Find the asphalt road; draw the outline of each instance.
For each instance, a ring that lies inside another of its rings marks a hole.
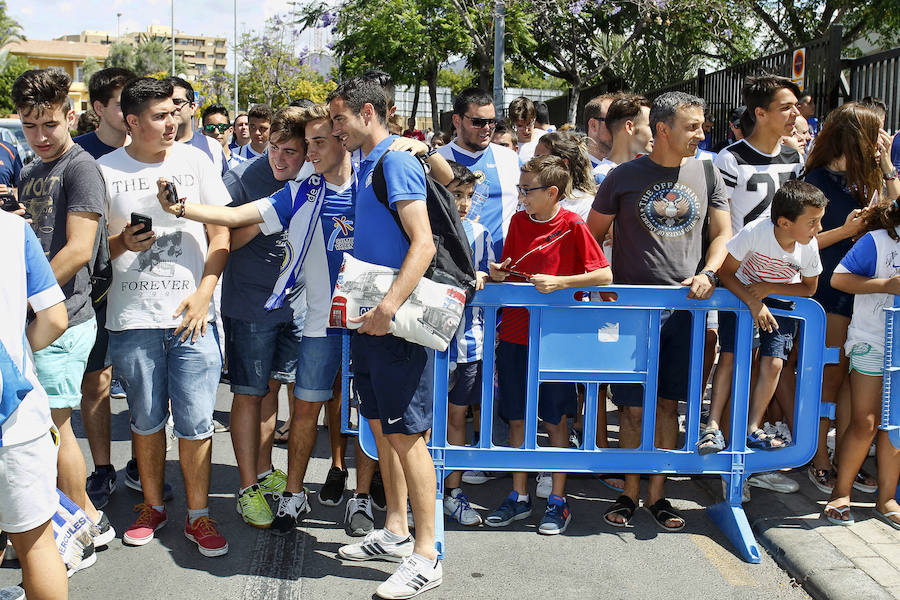
[[[669,495],[676,507],[683,510],[689,525],[680,533],[662,533],[646,511],[638,510],[630,528],[616,531],[602,523],[602,513],[616,495],[591,477],[573,477],[568,487],[573,520],[564,536],[543,537],[535,533],[545,502],[537,500],[533,517],[505,529],[471,528],[447,524],[444,584],[422,596],[429,599],[566,598],[641,599],[801,599],[809,597],[763,552],[762,562],[756,566],[742,562],[705,514],[704,507],[718,501],[707,490],[717,488],[686,478],[669,482]],[[97,564],[70,579],[70,597],[102,600],[127,598],[218,599],[276,599],[371,598],[377,585],[396,568],[395,563],[345,563],[336,557],[337,548],[349,540],[342,528],[344,505],[326,508],[314,499],[330,465],[326,431],[321,429],[306,485],[313,491],[312,513],[295,533],[281,538],[245,525],[234,510],[238,476],[229,434],[215,434],[210,510],[230,544],[230,553],[220,558],[203,558],[181,531],[186,512],[176,446],[168,452],[167,479],[175,488],[176,498],[168,506],[170,521],[150,544],[135,549],[121,544],[121,533],[133,520],[132,506],[142,499],[123,484],[123,470],[130,451],[125,400],[113,400],[113,459],[119,471],[119,486],[106,509],[118,538],[98,554]],[[481,486],[468,486],[467,492],[476,507],[493,509],[508,492],[509,479],[500,479]],[[0,587],[20,582],[17,562],[6,561],[0,569]],[[216,418],[227,423],[231,397],[225,386],[220,386]],[[286,450],[275,447],[275,465],[286,470]],[[283,417],[287,410],[284,399],[279,407]],[[383,522],[383,513],[376,513],[376,524]],[[348,486],[355,482],[352,467]],[[81,440],[87,457],[87,443]]]

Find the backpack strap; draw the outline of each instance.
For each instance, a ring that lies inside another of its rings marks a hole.
[[[376,197],[383,206],[387,209],[394,219],[401,233],[409,244],[411,241],[404,228],[401,220],[398,211],[391,209],[389,202],[389,195],[384,174],[383,162],[388,154],[392,150],[387,150],[379,159],[373,169],[372,184]],[[421,162],[423,161],[417,156],[416,158]],[[427,176],[428,170],[425,170]]]

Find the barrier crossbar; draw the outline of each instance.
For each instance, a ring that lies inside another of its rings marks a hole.
[[[829,413],[820,402],[823,365],[837,361],[837,349],[825,348],[825,314],[819,304],[807,298],[783,298],[794,302],[793,310],[772,309],[773,314],[793,317],[801,321],[796,376],[793,442],[786,448],[763,453],[746,448],[753,328],[752,316],[746,306],[727,290],[717,289],[708,301],[687,299],[687,287],[615,286],[578,290],[616,293],[614,301],[585,302],[574,289],[541,294],[531,284],[491,284],[476,294],[472,304],[485,309],[484,348],[495,348],[498,311],[503,305],[528,308],[530,316],[524,447],[513,448],[493,444],[495,353],[483,352],[482,403],[479,445],[470,448],[447,443],[447,399],[449,366],[447,352],[437,354],[434,369],[434,419],[430,449],[437,472],[436,545],[443,554],[443,479],[453,470],[722,475],[727,483],[727,500],[707,508],[709,516],[725,534],[746,562],[760,562],[760,552],[741,505],[742,482],[750,474],[805,465],[816,451],[819,418]],[[703,392],[702,370],[707,311],[731,311],[737,315],[736,350],[730,407],[731,441],[724,451],[703,456],[697,450]],[[675,450],[654,447],[659,360],[659,331],[662,312],[672,309],[692,312],[691,355],[684,441]],[[538,444],[538,384],[545,382],[573,382],[586,384],[583,443],[579,449],[543,447]],[[627,383],[643,385],[644,409],[640,447],[633,449],[596,447],[597,411],[606,410],[605,401],[598,403],[598,391],[604,383]],[[374,459],[377,455],[374,439],[366,421],[360,418],[359,437],[361,448]]]

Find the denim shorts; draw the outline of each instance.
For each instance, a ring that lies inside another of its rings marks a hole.
[[[302,330],[298,328],[294,322],[268,323],[223,317],[231,393],[255,396],[265,396],[268,392],[270,378],[284,383],[293,383],[294,379]]]
[[[496,367],[498,379],[498,390],[499,414],[505,421],[524,420],[526,408],[528,346],[501,340],[497,346],[496,357]],[[577,411],[577,391],[574,383],[541,383],[539,389],[538,415],[543,421],[557,426],[566,415],[576,416]]]
[[[196,342],[182,341],[174,333],[174,328],[162,329],[136,329],[110,333],[110,351],[116,376],[125,388],[130,414],[132,431],[140,435],[150,435],[164,428],[168,418],[170,400],[174,425],[174,432],[180,438],[196,440],[212,437],[214,430],[212,421],[217,389],[221,372],[221,357],[215,323],[209,323],[205,335],[198,338]]]
[[[50,409],[62,409],[79,407],[81,400],[81,385],[87,361],[97,335],[97,324],[93,317],[83,323],[70,327],[50,345],[33,354],[38,379],[48,396]]]
[[[753,348],[759,347],[759,355],[779,358],[786,360],[791,352],[799,324],[798,319],[776,315],[777,329],[771,332],[761,331],[754,325]],[[720,314],[719,343],[721,352],[734,353],[735,349],[736,327],[736,317],[734,313],[723,311]]]
[[[383,433],[419,434],[431,429],[433,420],[433,373],[434,351],[392,335],[378,336],[354,333],[351,340],[351,354],[354,372],[354,384],[358,395],[360,416],[369,420],[380,419]]]
[[[298,399],[309,402],[323,402],[332,399],[334,383],[341,369],[342,349],[342,335],[332,335],[323,337],[301,337],[299,356],[297,360],[294,395]]]

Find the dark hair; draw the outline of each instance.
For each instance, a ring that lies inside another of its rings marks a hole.
[[[520,121],[525,121],[529,123],[536,119],[536,111],[535,106],[532,100],[524,96],[521,96],[514,99],[509,105],[507,113],[508,118],[513,122]]]
[[[89,110],[84,112],[79,116],[76,127],[76,135],[82,135],[96,130],[99,125],[99,116],[91,110]]]
[[[370,69],[361,74],[360,77],[376,82],[384,91],[386,106],[389,111],[395,104],[395,85],[391,76],[387,73],[381,70],[375,69]]]
[[[273,111],[268,105],[262,104],[253,105],[248,112],[248,120],[252,118],[270,122],[273,120]]]
[[[300,99],[296,99],[290,102],[288,105],[292,107],[307,108],[315,106],[315,102],[310,99],[306,98],[302,98]]]
[[[826,167],[837,158],[844,157],[846,161],[845,177],[848,190],[860,207],[866,206],[875,191],[882,192],[884,183],[881,170],[874,160],[881,123],[881,118],[874,108],[855,102],[848,102],[831,111],[827,116],[806,161],[805,170],[808,173],[815,169]]]
[[[16,111],[28,116],[36,110],[39,115],[46,111],[53,111],[61,106],[66,114],[71,108],[71,102],[68,97],[68,93],[71,82],[70,76],[60,68],[47,68],[49,69],[29,70],[24,72],[14,82],[11,91],[12,101]]]
[[[536,117],[535,118],[537,123],[546,124],[550,124],[549,108],[546,102],[542,101],[535,102]]]
[[[746,108],[745,112],[741,119],[741,124],[744,131],[751,131],[756,121],[755,108],[767,109],[779,89],[788,89],[798,98],[801,94],[799,87],[792,81],[786,77],[765,73],[746,77],[741,92],[743,101]]]
[[[312,106],[303,108],[290,106],[279,109],[275,114],[271,122],[270,140],[277,144],[282,143],[287,140],[298,140],[305,144],[305,128],[309,122],[319,119],[328,119],[328,112],[326,106],[313,104]]]
[[[741,122],[743,115],[746,111],[746,107],[742,105],[732,110],[729,114],[728,121],[734,127],[743,131],[742,127]]]
[[[123,87],[121,98],[121,108],[125,117],[132,114],[138,115],[142,112],[149,101],[167,99],[172,97],[174,88],[171,82],[166,79],[162,80],[149,77],[141,77],[132,80]]]
[[[512,124],[507,118],[504,117],[497,119],[492,135],[507,133],[513,134],[515,133],[514,128]]]
[[[685,108],[698,107],[705,110],[705,103],[703,99],[684,92],[677,91],[664,93],[656,97],[652,104],[649,117],[651,129],[655,138],[657,134],[657,126],[660,122],[664,123],[670,127],[673,125],[675,115],[680,110]]]
[[[784,217],[793,223],[799,217],[807,206],[823,208],[828,204],[828,200],[820,189],[804,181],[795,179],[786,181],[774,194],[771,205],[771,221],[777,225],[779,217]]]
[[[442,131],[438,131],[434,133],[431,142],[433,148],[435,141],[441,142],[443,145],[447,145],[452,141],[452,137],[447,133]]]
[[[230,121],[229,114],[227,108],[223,105],[218,103],[214,103],[205,108],[202,112],[201,121],[205,120],[209,116],[215,114],[220,114],[225,117],[226,121]]]
[[[333,91],[329,95],[325,102],[329,103],[340,96],[354,114],[360,114],[365,104],[371,104],[381,125],[387,127],[387,115],[388,109],[386,93],[380,82],[380,77],[361,75],[345,80]]]
[[[629,120],[634,120],[640,113],[642,107],[650,108],[651,104],[647,98],[641,95],[635,94],[623,94],[614,99],[608,109],[606,117],[606,124],[611,133],[615,136],[615,129]]]
[[[174,89],[176,87],[184,89],[186,93],[186,98],[190,103],[194,103],[195,99],[195,93],[191,84],[183,78],[175,76],[171,76],[164,79],[171,83]]]
[[[471,87],[463,90],[458,94],[454,100],[453,109],[453,113],[461,116],[466,113],[470,104],[475,104],[478,106],[485,106],[494,103],[493,97],[486,91],[480,88],[475,87]]]
[[[91,105],[98,101],[105,106],[109,101],[115,91],[124,87],[128,82],[137,77],[135,73],[128,69],[122,68],[112,67],[99,70],[90,76],[89,85],[89,94]]]
[[[239,112],[235,117],[233,122],[232,120],[232,125],[235,126],[236,124],[237,119],[241,117],[248,117],[249,120],[248,114],[245,112]]]
[[[558,191],[557,201],[571,195],[571,174],[565,160],[557,156],[551,155],[543,155],[534,157],[521,167],[521,173],[535,173],[541,185],[557,187]]]
[[[886,116],[887,112],[887,106],[885,102],[880,98],[870,96],[866,96],[860,100],[860,104],[871,107],[881,114],[882,116]]]
[[[455,161],[447,161],[452,171],[453,177],[451,184],[456,185],[474,185],[477,181],[476,175],[465,166]]]
[[[601,115],[601,105],[606,100],[613,100],[617,97],[617,93],[605,93],[590,100],[584,107],[584,130],[587,131],[589,122],[592,119],[596,119],[600,120],[605,119],[605,115]]]
[[[900,225],[900,199],[896,199],[891,203],[886,205],[882,204],[870,211],[866,221],[866,229],[870,231],[878,229],[885,229],[889,236],[896,241],[900,241],[900,235],[899,237],[896,230]]]
[[[579,190],[593,194],[596,190],[596,185],[591,166],[591,162],[588,153],[585,138],[572,132],[562,131],[554,131],[546,134],[539,138],[538,144],[542,144],[549,150],[551,155],[557,156],[565,160],[572,176],[572,187]]]

